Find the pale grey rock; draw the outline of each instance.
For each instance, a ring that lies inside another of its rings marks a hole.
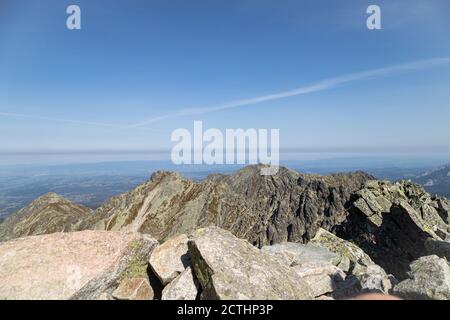
[[[340,269],[346,273],[350,271],[351,266],[351,262],[349,258],[345,256],[343,258],[342,256],[337,266]]]
[[[336,254],[340,259],[339,263],[343,263],[346,264],[348,259],[354,269],[356,264],[365,267],[375,264],[371,258],[360,248],[356,245],[350,242],[340,238],[333,234],[323,229],[319,229],[315,236],[309,243],[314,245],[323,247],[332,252]]]
[[[292,268],[302,280],[309,284],[312,289],[314,297],[318,297],[324,295],[328,293],[332,293],[337,287],[339,282],[345,281],[346,276],[344,272],[335,266],[328,262],[324,261],[318,261],[314,262],[306,262],[292,267]]]
[[[194,277],[191,267],[188,267],[176,278],[165,287],[162,292],[162,300],[195,300],[198,294],[198,285]]]
[[[294,299],[299,300],[312,299],[314,295],[310,286],[298,276],[294,270],[281,264],[270,256],[262,252],[243,239],[238,239],[229,232],[215,227],[209,227],[198,230],[191,235],[191,239],[188,244],[194,272],[202,288],[201,299],[240,300],[253,299],[257,300],[284,299]]]
[[[434,255],[419,258],[411,264],[410,278],[401,282],[394,287],[394,294],[406,299],[440,300],[450,300],[450,268],[447,261]]]
[[[270,246],[264,246],[261,250],[279,260],[280,262],[289,266],[292,266],[309,262],[327,262],[332,263],[337,261],[338,256],[325,248],[319,246],[315,246],[310,244],[305,244],[286,242],[281,243]]]
[[[174,279],[190,265],[190,259],[187,253],[188,249],[187,242],[188,244],[188,239],[187,235],[183,234],[168,240],[153,250],[149,260],[149,265],[160,280],[163,285],[170,283]]]
[[[389,294],[397,280],[391,275],[387,275],[386,272],[379,266],[374,264],[368,266],[364,271],[356,275],[361,285],[361,292],[376,292],[385,294]]]

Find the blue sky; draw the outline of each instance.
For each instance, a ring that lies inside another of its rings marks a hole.
[[[170,133],[177,128],[192,128],[194,120],[202,120],[206,128],[280,128],[280,147],[315,151],[413,152],[424,155],[450,151],[450,64],[438,59],[450,58],[450,0],[361,0],[309,0],[238,0],[234,1],[194,0],[115,1],[85,0],[0,0],[0,152],[135,150],[170,149]],[[415,65],[420,61],[442,61],[375,76],[350,81],[318,91],[210,112],[203,112],[228,103],[267,96],[313,85],[332,79],[369,70],[383,70],[405,64]],[[382,30],[370,31],[366,28],[366,9],[369,4],[378,4],[382,11]],[[66,6],[78,4],[82,11],[82,31],[66,30]],[[187,110],[201,110],[194,115]]]

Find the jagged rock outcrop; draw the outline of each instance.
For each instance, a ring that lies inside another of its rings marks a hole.
[[[406,299],[435,300],[450,300],[450,267],[447,261],[435,255],[430,256],[424,256],[415,261],[411,265],[411,270],[409,273],[410,278],[401,282],[394,287],[394,293],[399,296]]]
[[[83,232],[57,233],[46,235],[25,237],[0,243],[0,300],[29,299],[95,299],[111,296],[112,292],[119,287],[120,283],[130,278],[147,277],[148,256],[157,244],[156,240],[146,235],[117,232],[95,231],[81,231]]]
[[[330,229],[345,220],[347,214],[346,210],[351,194],[360,189],[364,183],[371,177],[364,173],[340,174],[327,176],[305,175],[282,167],[275,176],[261,176],[260,166],[249,166],[229,176],[221,175],[213,175],[200,182],[183,179],[176,173],[156,172],[149,181],[126,194],[115,197],[103,205],[92,215],[82,223],[80,229],[131,230],[150,234],[160,240],[167,239],[179,234],[188,233],[200,227],[214,225],[230,231],[239,238],[245,238],[258,247],[285,241],[306,242],[313,237],[319,227]]]
[[[299,276],[311,286],[314,297],[323,299],[326,296],[332,299],[343,287],[347,287],[349,284],[346,280],[346,273],[350,268],[344,265],[344,270],[340,269],[337,265],[342,267],[341,256],[327,249],[326,247],[313,244],[311,242],[307,244],[293,243],[282,243],[269,246],[265,246],[260,250],[268,254],[282,264],[292,268]],[[355,288],[355,292],[359,292],[359,288]]]
[[[295,243],[284,243],[263,247],[262,251],[268,253],[281,263],[293,268],[301,278],[307,282],[312,287],[315,297],[319,297],[326,295],[331,298],[348,298],[363,293],[370,292],[389,293],[395,280],[394,278],[387,275],[384,270],[373,262],[368,255],[355,245],[337,237],[323,229],[319,229],[315,237],[306,245]]]
[[[310,245],[314,245],[322,247],[336,254],[339,257],[336,261],[338,265],[342,263],[350,265],[350,269],[354,270],[358,270],[366,268],[371,265],[375,264],[371,258],[360,248],[356,245],[350,242],[340,238],[333,234],[323,229],[319,229],[315,236],[309,243]]]
[[[308,284],[303,280],[291,269],[279,263],[270,256],[262,252],[243,239],[238,239],[229,232],[215,227],[196,230],[188,244],[194,272],[201,286],[201,299],[218,299],[222,300],[237,299],[252,299],[259,300],[282,299],[297,299],[302,300],[314,298],[312,290]]]
[[[47,234],[57,232],[66,232],[75,230],[82,219],[86,218],[91,212],[91,210],[81,205],[73,203],[54,193],[49,193],[32,202],[31,204],[5,219],[0,225],[0,241],[5,241],[16,238],[25,236]]]
[[[334,298],[344,298],[367,292],[377,292],[386,294],[390,292],[393,286],[397,281],[394,276],[387,274],[383,268],[375,264],[373,260],[360,248],[354,244],[341,238],[321,228],[309,244],[321,246],[336,254],[338,258],[334,260],[334,264],[346,273],[347,277],[345,282],[340,282],[333,293]]]
[[[447,220],[449,212],[446,206],[447,199],[431,196],[424,191],[422,187],[406,181],[395,183],[383,181],[368,181],[363,189],[355,193],[352,205],[349,210],[350,214],[340,230],[338,231],[338,235],[355,243],[360,247],[379,265],[399,279],[406,279],[411,261],[428,254],[424,244],[428,238],[440,241],[449,238],[449,225]]]

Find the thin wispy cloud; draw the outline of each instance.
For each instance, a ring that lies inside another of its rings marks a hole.
[[[150,118],[130,126],[131,128],[142,127],[157,122],[177,117],[199,115],[225,110],[238,108],[270,101],[278,100],[286,98],[298,96],[334,89],[347,84],[355,82],[371,80],[390,76],[404,72],[414,71],[424,69],[450,64],[450,57],[438,58],[423,60],[376,69],[369,70],[341,76],[325,79],[317,83],[287,91],[246,99],[238,100],[229,102],[214,106],[199,108],[189,108],[177,110],[173,112]]]
[[[34,115],[26,114],[15,113],[5,112],[0,112],[0,116],[6,117],[23,118],[28,119],[39,120],[55,122],[66,123],[77,124],[93,126],[112,127],[114,127],[114,125],[105,123],[94,122],[65,119]]]
[[[0,117],[6,117],[19,118],[36,120],[45,121],[56,122],[61,123],[74,124],[86,126],[104,127],[106,128],[121,129],[126,130],[130,128],[127,126],[121,126],[109,123],[75,120],[58,118],[28,114],[15,113],[7,112],[0,112]],[[147,131],[156,132],[162,132],[161,130],[142,128]]]
[[[65,123],[102,127],[109,127],[121,129],[138,128],[169,119],[186,116],[200,115],[229,109],[233,109],[261,103],[319,92],[334,89],[344,85],[356,82],[376,79],[390,76],[404,72],[410,72],[450,64],[450,57],[437,58],[417,61],[409,63],[364,71],[346,75],[325,79],[316,83],[287,91],[245,99],[237,100],[213,106],[197,108],[190,108],[180,109],[173,112],[149,118],[143,121],[127,126],[119,126],[109,123],[75,120],[36,115],[7,112],[0,112],[0,117],[11,117]]]

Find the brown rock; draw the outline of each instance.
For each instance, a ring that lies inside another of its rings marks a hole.
[[[112,294],[115,299],[122,300],[153,300],[154,296],[154,293],[147,278],[143,277],[138,277],[134,278],[127,278],[122,281],[119,286]]]

